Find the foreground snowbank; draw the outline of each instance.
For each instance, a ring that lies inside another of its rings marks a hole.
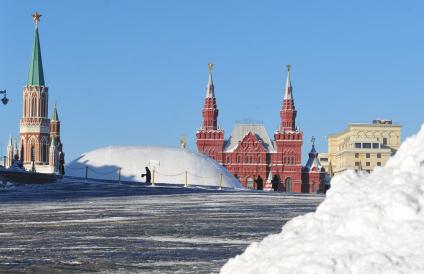
[[[261,242],[250,245],[243,254],[232,259],[221,269],[221,273],[367,273],[424,273],[424,124],[420,132],[403,143],[396,155],[382,168],[378,168],[371,174],[357,174],[353,171],[342,174],[332,180],[332,187],[323,203],[317,208],[316,212],[295,218],[287,223],[280,234],[268,236]]]
[[[101,148],[85,153],[78,158],[71,162],[66,167],[66,175],[77,177],[87,177],[93,179],[136,181],[146,181],[140,175],[145,172],[145,167],[148,166],[151,170],[155,169],[154,176],[155,183],[186,184],[190,185],[215,186],[219,186],[233,188],[241,188],[241,184],[236,178],[217,162],[210,158],[202,154],[185,149],[168,147],[144,146],[110,146]]]

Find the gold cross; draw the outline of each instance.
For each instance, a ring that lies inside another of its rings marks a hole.
[[[34,14],[32,14],[33,19],[36,25],[38,25],[38,24],[40,20],[40,17],[43,16],[36,11]]]
[[[213,63],[209,63],[208,65],[210,73],[211,71],[212,73],[213,65],[214,67]]]
[[[287,66],[287,69],[289,72],[291,67],[289,63]]]

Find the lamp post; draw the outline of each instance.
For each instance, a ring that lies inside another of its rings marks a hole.
[[[6,96],[6,90],[0,90],[0,94],[4,94],[4,96],[1,100],[4,105],[8,105],[7,104],[9,100]]]

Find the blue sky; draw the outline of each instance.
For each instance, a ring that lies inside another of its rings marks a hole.
[[[298,115],[297,122],[304,132],[303,163],[309,149],[311,136],[316,136],[318,151],[327,151],[326,135],[345,129],[349,122],[368,122],[377,118],[391,119],[403,125],[402,138],[417,132],[423,120],[424,84],[424,60],[423,49],[424,5],[418,1],[173,1],[29,1],[0,0],[0,89],[7,89],[10,100],[8,106],[0,106],[1,127],[0,136],[4,152],[9,133],[16,137],[19,133],[18,122],[21,116],[22,87],[26,83],[34,33],[31,15],[36,10],[43,14],[40,25],[40,36],[46,84],[50,87],[50,111],[57,99],[62,127],[62,138],[68,162],[82,153],[105,145],[157,145],[178,146],[181,134],[186,134],[190,149],[195,149],[195,131],[200,125],[209,61],[215,64],[214,76],[215,88],[219,110],[219,123],[228,139],[236,120],[247,118],[263,121],[271,137],[278,124],[287,64],[291,63],[293,89]]]

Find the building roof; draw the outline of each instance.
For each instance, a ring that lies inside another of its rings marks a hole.
[[[403,126],[399,124],[389,123],[376,123],[375,120],[371,123],[349,123],[347,128],[346,129],[336,133],[329,134],[328,137],[328,138],[332,138],[341,136],[347,133],[351,130],[358,127],[381,128],[400,128]]]
[[[305,166],[309,171],[316,167],[317,171],[320,171],[323,166],[321,164],[318,157],[318,153],[316,150],[314,145],[312,145],[312,148],[310,152],[309,153],[309,157],[307,162]]]
[[[40,44],[39,40],[38,25],[37,23],[35,30],[35,33],[33,49],[30,63],[29,74],[27,84],[29,86],[45,86],[43,69]]]
[[[226,140],[224,147],[224,152],[232,152],[236,149],[238,145],[249,132],[255,135],[256,138],[261,141],[263,146],[267,152],[272,153],[276,152],[273,143],[270,139],[266,130],[263,124],[236,124],[231,135],[228,140]]]

